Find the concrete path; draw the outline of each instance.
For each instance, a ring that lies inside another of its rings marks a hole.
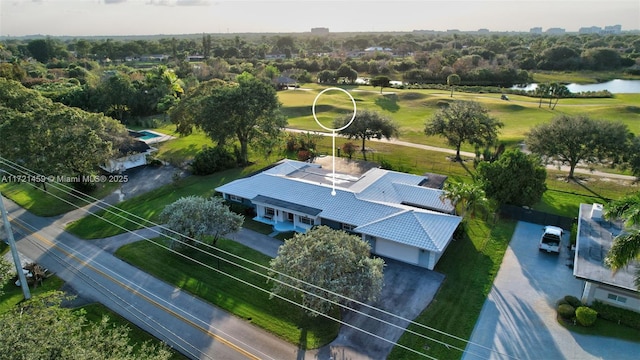
[[[519,221],[489,295],[483,307],[470,339],[472,344],[468,345],[462,360],[491,359],[519,359],[578,360],[605,359],[626,360],[637,359],[640,352],[640,344],[610,338],[577,334],[558,324],[556,317],[555,303],[566,295],[581,296],[584,281],[573,278],[572,270],[566,266],[568,254],[567,247],[569,234],[565,235],[560,255],[540,252],[537,247],[538,241],[543,232],[543,226]]]

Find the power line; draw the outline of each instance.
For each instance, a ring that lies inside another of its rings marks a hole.
[[[329,302],[340,307],[400,329],[409,333],[457,350],[473,354],[467,350],[397,325],[326,298],[322,296],[271,277],[267,275],[211,253],[205,252],[201,249],[190,244],[167,235],[167,233],[171,233],[181,238],[189,239],[210,248],[268,271],[273,272],[298,282],[370,309],[420,327],[484,349],[510,358],[514,357],[462,338],[394,314],[384,310],[345,296],[293,277],[285,273],[275,272],[271,269],[261,264],[256,263],[226,251],[201,242],[122,209],[118,212],[112,211],[110,205],[101,200],[80,192],[62,183],[52,183],[53,187],[59,189],[63,187],[69,190],[68,194],[80,200],[90,203],[86,198],[94,200],[98,208],[114,215],[142,228],[149,229],[157,234],[165,236],[179,243],[183,244],[210,256],[224,261],[283,285]],[[58,199],[101,219],[144,240],[150,241],[159,246],[161,245],[124,227],[87,210],[55,195],[50,194]],[[15,170],[40,175],[27,168],[0,157],[3,162]],[[162,232],[124,216],[123,213],[164,230]],[[192,261],[199,262],[196,260],[188,257],[172,249],[165,248]],[[28,183],[33,187],[40,190],[37,186]],[[82,194],[85,198],[81,197],[75,193]],[[100,205],[105,203],[108,207]],[[203,266],[210,267],[204,263]],[[301,306],[301,304],[295,303],[296,305]]]

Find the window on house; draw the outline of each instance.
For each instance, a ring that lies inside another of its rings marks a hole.
[[[356,226],[352,225],[353,224],[342,223],[342,230],[350,232],[353,232]]]
[[[243,198],[239,197],[235,195],[228,195],[228,199],[231,201],[239,202],[243,202]]]
[[[309,225],[314,225],[314,220],[310,218],[303,216],[299,216],[299,221],[304,224]]]
[[[628,298],[624,297],[614,294],[609,293],[608,295],[608,299],[622,303],[626,303],[627,299]]]
[[[272,208],[266,207],[265,210],[265,217],[268,218],[273,218],[273,217],[275,214],[275,210]]]

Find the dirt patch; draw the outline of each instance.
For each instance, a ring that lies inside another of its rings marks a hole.
[[[347,159],[343,158],[335,158],[335,171],[338,173],[347,174],[355,176],[360,176],[362,175],[371,169],[380,167],[378,163],[368,161],[352,160]],[[332,164],[333,156],[323,156],[321,157],[317,157],[314,159],[314,163],[321,165],[323,169],[332,169]]]

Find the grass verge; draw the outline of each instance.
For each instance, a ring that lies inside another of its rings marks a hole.
[[[24,298],[21,287],[16,286],[13,282],[6,283],[2,289],[4,293],[0,298],[0,315],[6,312],[22,301]],[[44,280],[43,285],[36,288],[37,289],[30,288],[31,297],[54,290],[59,290],[65,282],[56,276],[52,276]]]
[[[499,221],[494,225],[478,219],[464,221],[466,235],[464,239],[452,242],[434,270],[445,274],[446,278],[432,302],[414,321],[453,335],[468,339],[471,334],[486,298],[490,290],[516,225],[514,221]],[[430,340],[405,332],[398,343],[438,359],[451,359],[460,358],[461,354],[459,350],[449,348]],[[412,324],[408,329],[464,349],[465,343]],[[415,359],[415,354],[395,346],[388,358],[393,359]]]
[[[238,260],[217,262],[209,254],[191,249],[184,252],[186,255],[220,270],[220,272],[202,266],[183,257],[172,253],[148,241],[141,241],[124,246],[117,251],[116,255],[126,261],[161,279],[181,288],[258,326],[265,329],[290,342],[306,348],[317,348],[328,343],[336,337],[339,329],[339,324],[322,317],[313,318],[308,316],[297,306],[277,298],[269,299],[270,285],[266,283],[264,277],[242,269],[232,263]],[[241,256],[245,259],[267,266],[271,258],[236,242],[220,238],[216,246],[228,252]],[[225,274],[237,277],[253,285],[251,286],[233,279]],[[263,273],[265,272],[248,263],[243,266],[251,267]],[[230,256],[217,252],[224,259],[230,259]],[[339,317],[338,311],[333,311],[332,317]],[[155,239],[157,243],[163,239]]]
[[[84,196],[75,197],[79,194],[57,184],[48,184],[46,193],[43,189],[41,185],[28,183],[0,183],[0,190],[2,194],[22,207],[36,215],[45,217],[56,216],[86,205],[93,201]],[[115,183],[99,183],[94,191],[89,194],[91,197],[101,199],[116,190],[119,184]],[[63,200],[57,199],[62,198]]]

